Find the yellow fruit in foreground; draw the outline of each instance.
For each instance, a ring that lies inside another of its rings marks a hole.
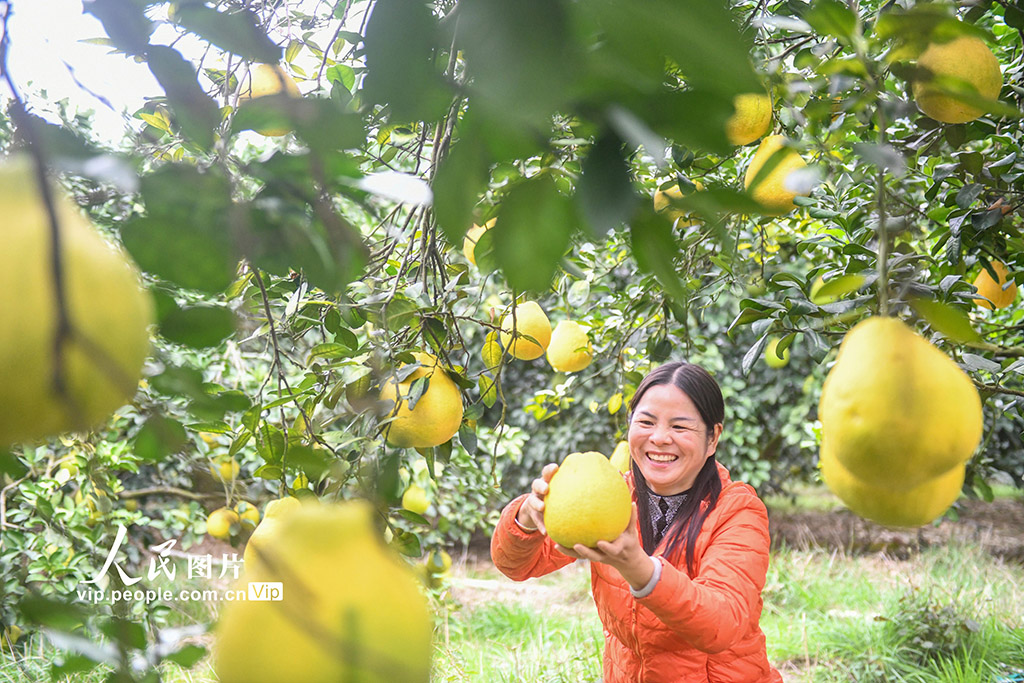
[[[917,60],[917,66],[926,69],[936,76],[954,79],[949,85],[954,89],[963,82],[973,87],[981,97],[992,100],[998,98],[1003,80],[999,62],[983,40],[972,36],[961,36],[949,42],[930,44]],[[929,80],[914,81],[913,90],[916,103],[923,113],[935,120],[946,123],[965,123],[976,119],[985,113],[982,109],[970,105],[943,91]]]
[[[413,572],[386,549],[373,529],[373,507],[361,500],[334,505],[306,504],[284,519],[267,546],[265,562],[247,566],[239,590],[253,590],[262,582],[279,582],[282,593],[279,601],[242,600],[226,603],[215,632],[214,667],[221,683],[251,683],[287,681],[310,683],[336,683],[344,680],[363,683],[426,683],[430,678],[433,619]]]
[[[792,211],[795,207],[793,200],[796,196],[810,194],[802,189],[792,187],[792,174],[808,167],[797,151],[784,146],[785,137],[778,135],[773,135],[764,139],[759,146],[746,171],[744,183],[753,198],[763,206],[765,215],[781,215]],[[761,168],[780,150],[783,150],[775,165],[756,185],[751,187]]]
[[[726,135],[731,144],[737,146],[747,145],[759,139],[769,131],[772,121],[772,103],[770,97],[763,93],[749,93],[736,96],[733,101],[735,112],[726,122]]]
[[[462,250],[464,255],[472,264],[476,265],[475,254],[475,245],[483,234],[494,226],[497,218],[493,218],[482,226],[474,224],[467,232],[464,238]]]
[[[213,537],[227,540],[231,534],[231,527],[233,524],[238,525],[240,522],[239,516],[237,512],[227,507],[221,507],[209,514],[206,521],[207,533]]]
[[[822,425],[822,452],[830,452],[850,474],[867,486],[899,493],[910,491],[963,465],[971,457],[982,435],[982,413],[979,395],[968,376],[946,355],[898,319],[887,317],[871,317],[854,326],[843,339],[836,362],[825,380],[818,412]]]
[[[298,499],[290,496],[286,496],[269,502],[265,508],[263,518],[247,541],[243,554],[244,565],[247,571],[252,567],[260,563],[261,554],[272,549],[273,541],[283,520],[300,509],[302,505]]]
[[[260,514],[258,508],[248,502],[242,501],[237,504],[234,509],[238,516],[241,524],[248,527],[254,528],[260,523]]]
[[[287,73],[280,64],[263,64],[257,65],[250,69],[248,80],[243,79],[242,85],[239,95],[240,100],[254,99],[266,96],[282,94],[296,98],[301,97],[301,93],[293,78]],[[261,128],[256,132],[269,137],[277,137],[285,135],[290,129],[274,127],[272,128]]]
[[[592,452],[574,453],[567,456],[551,479],[544,509],[544,522],[549,536],[558,544],[571,548],[577,543],[594,548],[599,540],[613,541],[626,529],[631,516],[631,499],[628,487],[621,474],[602,453]]]
[[[586,328],[573,321],[560,321],[552,332],[551,337],[546,353],[547,358],[552,368],[559,372],[575,372],[585,369],[591,362],[593,358],[592,346]]]
[[[402,495],[402,504],[403,508],[420,515],[425,514],[430,505],[430,501],[425,490],[420,486],[416,484],[410,484]]]
[[[656,190],[653,196],[653,207],[656,212],[664,214],[679,227],[686,227],[698,224],[699,220],[683,209],[674,206],[674,202],[679,201],[689,194],[682,191],[678,184],[675,184],[663,190]],[[694,181],[694,191],[703,191],[703,185],[698,181]]]
[[[609,460],[612,465],[619,471],[623,473],[628,472],[631,468],[632,462],[628,442],[624,440],[618,442]]]
[[[947,472],[905,491],[894,491],[870,486],[862,482],[848,472],[829,450],[822,448],[820,463],[822,477],[829,489],[839,497],[850,510],[860,516],[887,526],[907,527],[918,526],[929,523],[944,513],[960,495],[965,475],[965,467],[958,465]]]
[[[787,347],[780,357],[778,353],[777,348],[781,340],[779,337],[772,337],[769,341],[765,349],[765,361],[768,366],[776,369],[784,367],[788,364],[790,357],[789,347]]]
[[[1006,308],[1015,300],[1017,293],[1017,285],[1008,275],[1008,271],[1004,264],[994,260],[991,264],[998,277],[998,281],[994,280],[988,271],[983,267],[972,284],[977,288],[977,295],[989,300],[979,299],[974,300],[978,306],[992,310]]]
[[[461,395],[456,385],[447,375],[434,356],[421,352],[413,352],[414,357],[422,365],[397,386],[393,378],[387,380],[381,388],[380,400],[396,402],[397,409],[390,414],[396,416],[386,428],[387,442],[397,447],[430,448],[447,442],[458,432],[463,416],[463,405]],[[407,400],[412,382],[422,377],[429,377],[428,387],[410,411]]]
[[[521,360],[533,360],[544,354],[550,342],[552,331],[549,319],[538,303],[532,301],[528,301],[516,305],[514,315],[510,312],[504,316],[500,337],[502,345],[507,349],[512,356]],[[513,341],[513,321],[515,325],[515,338]]]
[[[153,320],[152,298],[142,287],[137,270],[125,253],[111,246],[61,191],[54,187],[53,200],[60,231],[60,257],[65,309],[72,332],[62,341],[60,365],[55,364],[55,343],[58,318],[52,263],[50,220],[41,197],[31,163],[25,156],[0,162],[0,217],[3,235],[0,257],[0,388],[0,447],[70,431],[88,429],[100,423],[134,396],[150,346],[149,327]],[[57,391],[54,374],[59,366],[62,394]]]
[[[210,471],[213,477],[219,481],[226,482],[230,482],[237,478],[240,471],[240,464],[235,460],[230,458],[228,459],[214,460],[210,462]]]

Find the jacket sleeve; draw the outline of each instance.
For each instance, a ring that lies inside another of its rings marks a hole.
[[[524,494],[511,502],[504,508],[491,540],[491,558],[496,567],[505,575],[514,581],[522,581],[529,578],[545,575],[572,563],[575,559],[560,553],[551,538],[537,531],[528,533],[522,530],[515,522],[515,517],[528,494]]]
[[[751,616],[758,610],[766,578],[770,542],[767,512],[761,500],[750,490],[750,494],[733,496],[727,501],[719,501],[726,505],[700,559],[698,575],[692,579],[685,572],[662,558],[662,575],[651,594],[638,600],[662,621],[699,650],[711,654],[727,650],[748,633]]]

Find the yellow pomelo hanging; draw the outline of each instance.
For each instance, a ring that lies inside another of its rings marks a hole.
[[[475,247],[478,241],[483,234],[494,226],[497,218],[493,218],[482,226],[474,224],[467,232],[464,238],[462,250],[464,255],[472,264],[476,265],[475,254]]]
[[[425,514],[430,505],[430,500],[425,490],[420,486],[416,484],[410,484],[406,489],[402,497],[402,507],[405,509],[420,515]]]
[[[550,342],[546,351],[547,358],[552,368],[559,372],[574,372],[582,370],[589,366],[593,358],[592,347],[586,328],[573,321],[559,321],[551,335]]]
[[[239,95],[240,101],[281,94],[296,98],[301,97],[301,92],[294,80],[284,69],[281,65],[263,63],[255,66],[250,69],[248,82],[243,82]],[[287,134],[288,128],[260,128],[256,132],[269,137],[278,137]]]
[[[631,499],[628,487],[619,470],[602,453],[592,452],[574,453],[567,456],[551,479],[544,507],[544,522],[548,535],[558,544],[571,548],[578,543],[592,548],[601,540],[612,541],[626,529],[631,516]]]
[[[894,491],[867,485],[849,473],[828,449],[822,448],[820,462],[822,478],[831,491],[852,511],[862,517],[887,526],[908,527],[928,524],[944,513],[960,495],[965,476],[965,467],[959,464],[947,472],[904,491]]]
[[[262,561],[253,565],[246,562],[244,578],[237,589],[256,588],[260,582],[280,582],[281,601],[240,600],[226,603],[215,633],[214,662],[220,683],[251,683],[287,681],[310,683],[356,681],[362,683],[427,682],[430,678],[432,617],[413,573],[386,549],[373,529],[373,507],[361,500],[334,505],[307,504],[287,516],[262,551]]]
[[[231,525],[240,525],[240,518],[238,514],[235,510],[226,507],[222,507],[215,510],[209,514],[206,521],[207,533],[215,538],[224,539],[228,539],[231,534]]]
[[[628,442],[623,440],[618,442],[609,460],[612,465],[619,471],[625,473],[631,469],[631,457]]]
[[[726,122],[726,134],[730,143],[735,146],[747,145],[761,138],[769,131],[772,121],[772,102],[768,95],[763,93],[749,93],[736,96],[733,101],[735,112]]]
[[[887,317],[871,317],[857,324],[843,339],[836,362],[824,382],[818,413],[822,424],[822,451],[829,451],[855,477],[868,486],[904,493],[963,464],[970,458],[982,435],[982,414],[980,398],[970,379],[952,360],[898,319]]]
[[[796,150],[784,146],[785,138],[780,135],[773,135],[764,139],[759,146],[746,171],[744,183],[753,198],[763,206],[765,215],[781,215],[792,211],[795,207],[793,200],[798,195],[808,195],[805,191],[798,192],[791,188],[791,174],[806,169],[807,165]],[[780,150],[782,155],[771,169],[756,185],[751,187],[761,168]]]
[[[263,518],[258,524],[248,540],[243,553],[243,562],[248,571],[260,563],[260,554],[269,549],[273,543],[273,539],[284,519],[301,508],[302,503],[296,498],[289,496],[268,502],[264,511]]]
[[[55,344],[58,320],[50,220],[29,158],[12,158],[0,164],[0,219],[3,225],[3,246],[0,250],[0,437],[0,446],[96,426],[134,396],[150,346],[149,327],[154,317],[151,296],[142,288],[138,272],[126,254],[110,245],[64,195],[54,187],[52,197],[60,231],[60,268],[64,305],[70,329],[61,347],[58,365]],[[55,374],[62,388],[55,385]]]
[[[983,267],[973,282],[978,295],[989,300],[977,299],[974,301],[978,306],[992,310],[1006,308],[1015,300],[1017,293],[1017,285],[1012,279],[1008,278],[1008,271],[1004,264],[998,261],[990,262],[998,277],[998,281],[994,280],[988,271]]]
[[[682,191],[677,183],[663,190],[656,190],[653,196],[653,207],[656,212],[663,213],[680,228],[699,224],[699,220],[686,211],[673,205],[677,201],[682,199],[689,194]],[[694,191],[703,191],[703,184],[698,181],[694,181]]]
[[[521,360],[533,360],[544,354],[550,342],[552,331],[549,319],[538,303],[531,301],[518,304],[515,308],[514,317],[512,312],[506,314],[503,320],[500,337],[502,345],[507,349],[512,356]],[[515,338],[513,341],[513,321],[515,325]]]
[[[396,402],[395,419],[386,427],[388,443],[400,448],[430,448],[447,442],[458,432],[463,416],[463,405],[461,395],[456,385],[448,376],[435,357],[424,352],[414,352],[413,356],[422,365],[396,386],[393,378],[385,382],[380,393],[381,400]],[[422,377],[429,377],[428,387],[410,411],[408,397],[412,383]]]
[[[781,341],[780,337],[773,337],[768,343],[765,349],[764,356],[766,364],[770,367],[776,369],[784,367],[789,363],[790,356],[789,347],[786,348],[781,355],[778,352],[778,346]]]
[[[999,62],[981,38],[970,36],[961,36],[949,42],[930,44],[917,60],[917,66],[926,69],[935,75],[965,82],[973,87],[981,97],[992,100],[997,98],[1002,87],[1002,75]],[[913,83],[914,100],[923,113],[938,121],[946,123],[964,123],[975,120],[984,114],[983,110],[966,103],[942,91],[928,79]]]

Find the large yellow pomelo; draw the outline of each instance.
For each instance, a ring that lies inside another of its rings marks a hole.
[[[380,393],[381,400],[396,402],[396,409],[389,414],[396,416],[387,427],[387,442],[400,448],[430,448],[447,442],[458,432],[463,416],[462,398],[457,386],[448,376],[435,357],[424,352],[414,352],[413,356],[422,365],[396,386],[393,378],[385,382]],[[408,398],[412,382],[422,377],[429,377],[428,387],[410,411]]]
[[[609,459],[611,464],[619,471],[624,473],[630,471],[632,461],[628,441],[622,440],[617,443]]]
[[[69,329],[58,352],[55,348],[58,320],[50,220],[29,158],[12,158],[0,164],[0,220],[4,226],[0,257],[0,446],[95,426],[134,396],[150,346],[149,327],[153,320],[153,304],[128,256],[105,240],[65,195],[55,188],[51,194],[60,232],[60,274]]]
[[[550,342],[546,351],[546,356],[552,368],[559,372],[574,372],[582,370],[589,366],[593,358],[592,346],[586,328],[574,321],[563,320],[558,323],[551,335]]]
[[[220,683],[276,683],[282,681],[324,682],[355,681],[362,683],[427,682],[430,677],[432,618],[412,572],[386,549],[373,529],[374,509],[363,501],[352,501],[336,505],[306,504],[284,518],[273,537],[261,548],[261,561],[252,565],[246,561],[244,579],[235,587],[240,590],[255,590],[261,582],[279,582],[283,598],[277,601],[241,600],[227,602],[215,631],[214,660]]]
[[[656,212],[665,214],[678,228],[687,227],[700,223],[699,219],[682,209],[674,206],[674,202],[682,199],[689,194],[683,192],[677,183],[663,190],[661,189],[656,190],[653,196],[653,207]],[[694,181],[694,191],[703,191],[703,184],[698,181]]]
[[[804,195],[808,192],[797,192],[790,188],[789,184],[791,173],[808,168],[798,151],[784,146],[785,138],[780,135],[773,135],[764,139],[759,146],[746,171],[744,182],[752,197],[762,205],[766,215],[781,215],[792,211],[795,207],[793,200],[799,194]],[[783,150],[781,157],[768,173],[752,188],[752,183],[760,170],[778,150]]]
[[[259,564],[260,560],[259,556],[270,548],[283,520],[296,511],[300,509],[302,505],[296,497],[287,496],[282,498],[270,501],[265,508],[263,518],[258,524],[248,540],[243,553],[243,559],[245,568],[251,568]]]
[[[818,412],[822,425],[822,452],[829,450],[852,475],[870,487],[906,493],[968,461],[982,436],[982,409],[978,393],[968,376],[946,355],[898,319],[887,317],[871,317],[855,325],[843,339],[836,362],[825,380]]]
[[[770,97],[764,93],[749,93],[736,96],[733,101],[735,113],[726,121],[726,135],[731,144],[737,146],[747,145],[761,138],[769,131],[772,121],[772,103]]]
[[[869,486],[850,474],[828,449],[822,448],[820,462],[822,478],[831,491],[852,511],[862,517],[887,526],[908,527],[928,524],[945,512],[960,495],[965,476],[965,467],[961,465],[954,466],[951,470],[905,491],[897,491]]]
[[[1005,265],[997,260],[990,263],[998,276],[998,281],[994,280],[988,270],[983,267],[973,282],[979,296],[984,297],[990,301],[978,299],[974,300],[978,306],[992,310],[1006,308],[1015,300],[1017,293],[1017,285],[1012,279],[1008,278],[1008,271]]]
[[[462,251],[464,255],[472,264],[476,265],[475,254],[475,247],[481,236],[495,225],[497,218],[492,218],[482,226],[474,224],[467,232],[464,238]]]
[[[577,543],[594,548],[599,540],[613,541],[627,528],[631,515],[631,499],[628,487],[619,470],[601,452],[572,453],[565,458],[551,479],[544,507],[544,522],[549,536],[560,545],[571,548]]]
[[[549,319],[538,303],[532,301],[528,301],[516,305],[514,315],[510,311],[503,319],[500,337],[502,345],[506,348],[513,357],[523,360],[533,360],[544,354],[550,342],[552,331]],[[515,338],[513,341],[513,322],[515,326]]]
[[[249,74],[249,78],[243,80],[239,94],[240,101],[281,94],[296,98],[301,97],[301,92],[294,80],[281,65],[261,63],[251,68]],[[269,137],[277,137],[285,135],[290,130],[286,128],[274,127],[270,128],[261,128],[256,132]]]
[[[937,76],[950,78],[965,82],[973,87],[979,95],[987,99],[996,99],[1002,87],[1002,75],[999,62],[981,38],[970,36],[961,36],[949,42],[930,44],[917,60],[917,65]],[[977,119],[986,112],[970,105],[942,91],[928,80],[914,81],[913,88],[915,101],[923,113],[938,121],[948,123],[964,123]]]

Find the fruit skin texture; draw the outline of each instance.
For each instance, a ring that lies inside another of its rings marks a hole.
[[[3,320],[0,331],[0,446],[38,439],[63,432],[92,428],[134,397],[150,347],[149,326],[153,321],[153,305],[150,295],[141,285],[139,274],[126,254],[111,247],[72,203],[55,188],[52,194],[59,225],[65,307],[73,332],[63,345],[63,398],[54,391],[54,344],[57,313],[51,268],[50,223],[28,158],[20,157],[0,163],[0,203],[4,237],[0,257],[0,291]]]
[[[357,681],[361,683],[428,682],[431,664],[432,616],[410,568],[401,564],[379,540],[372,526],[373,510],[365,501],[351,501],[335,505],[307,504],[287,515],[273,535],[265,540],[265,561],[246,565],[240,590],[249,582],[281,582],[283,593],[281,601],[236,601],[227,603],[217,626],[214,653],[215,668],[222,683],[252,683],[286,681],[320,682]]]
[[[592,346],[586,328],[573,321],[560,321],[556,326],[552,334],[546,353],[547,358],[552,368],[559,372],[575,372],[585,369],[593,360]]]
[[[996,99],[1002,87],[1003,80],[999,62],[983,40],[972,36],[961,36],[946,43],[931,43],[918,59],[917,65],[937,75],[961,80],[971,84],[977,90],[979,95],[987,99]],[[981,117],[985,112],[940,91],[928,81],[914,81],[913,92],[916,103],[923,113],[935,120],[946,123],[965,123]]]
[[[207,528],[207,533],[213,537],[226,540],[230,537],[230,528],[232,524],[240,524],[239,514],[230,508],[222,507],[210,513],[206,520]]]
[[[506,348],[513,357],[522,360],[533,360],[544,354],[550,342],[552,331],[549,319],[538,303],[531,301],[518,304],[515,308],[515,331],[520,335],[525,335],[531,339],[519,336],[513,341],[513,313],[508,313],[503,319],[500,337],[502,345]]]
[[[302,505],[298,499],[290,496],[286,496],[269,502],[265,508],[263,518],[249,538],[243,552],[243,562],[246,570],[260,563],[260,554],[271,549],[275,535],[283,520],[301,508]]]
[[[1016,298],[1017,292],[1017,284],[1011,280],[1010,285],[1003,290],[1003,285],[1007,282],[1008,271],[1004,264],[995,260],[991,264],[998,277],[998,282],[992,278],[987,269],[983,268],[972,283],[978,289],[977,294],[991,301],[991,303],[983,299],[975,299],[976,305],[993,311],[993,303],[995,309],[1001,309],[1010,306]]]
[[[751,196],[763,206],[765,215],[783,215],[795,209],[793,199],[798,195],[786,187],[786,179],[795,171],[806,169],[807,165],[796,150],[786,148],[785,154],[765,177],[757,185],[751,192]],[[784,137],[780,135],[773,135],[764,139],[759,146],[746,171],[744,182],[745,188],[749,189],[758,172],[777,151],[784,148]],[[806,191],[799,194],[806,195]]]
[[[896,492],[866,485],[847,471],[829,449],[823,449],[820,458],[821,475],[826,484],[844,503],[849,509],[860,516],[887,526],[900,527],[920,526],[929,523],[940,516],[959,497],[965,477],[965,467],[955,466],[947,472],[906,491]]]
[[[735,96],[733,102],[735,113],[726,121],[726,134],[730,143],[735,146],[747,145],[759,139],[767,133],[771,126],[773,113],[771,100],[767,94],[761,93],[748,93]]]
[[[779,337],[773,337],[768,343],[765,350],[765,361],[768,366],[776,369],[784,367],[789,364],[790,354],[788,346],[781,356],[777,352],[777,347],[781,340]]]
[[[456,385],[447,375],[434,356],[421,352],[414,352],[413,356],[422,365],[396,386],[393,377],[384,383],[380,393],[381,400],[398,402],[399,393],[403,397],[393,414],[397,417],[387,426],[387,442],[397,447],[429,448],[445,443],[457,433],[462,421],[463,407],[461,395]],[[413,381],[426,376],[430,377],[428,387],[410,411],[406,397]]]
[[[544,522],[549,536],[558,544],[570,548],[577,544],[594,548],[599,540],[613,541],[627,528],[631,515],[631,496],[627,485],[621,474],[602,453],[592,451],[583,453],[571,453],[563,461],[549,483],[549,491],[545,499]]]
[[[403,508],[420,515],[425,514],[430,505],[430,501],[425,490],[420,486],[416,484],[410,484],[402,495],[402,504]]]
[[[866,486],[904,494],[964,464],[974,452],[982,434],[982,414],[980,398],[970,379],[952,360],[898,319],[886,317],[871,317],[859,323],[847,333],[840,347],[837,361],[825,380],[818,412],[822,425],[822,453],[830,453],[853,476]]]
[[[612,454],[609,459],[612,465],[619,471],[623,473],[630,471],[632,459],[629,449],[629,445],[627,441],[623,440],[618,442]]]
[[[462,250],[464,255],[471,264],[476,265],[475,254],[475,247],[477,242],[484,233],[495,225],[497,219],[493,218],[482,226],[474,224],[467,232],[464,238]]]

